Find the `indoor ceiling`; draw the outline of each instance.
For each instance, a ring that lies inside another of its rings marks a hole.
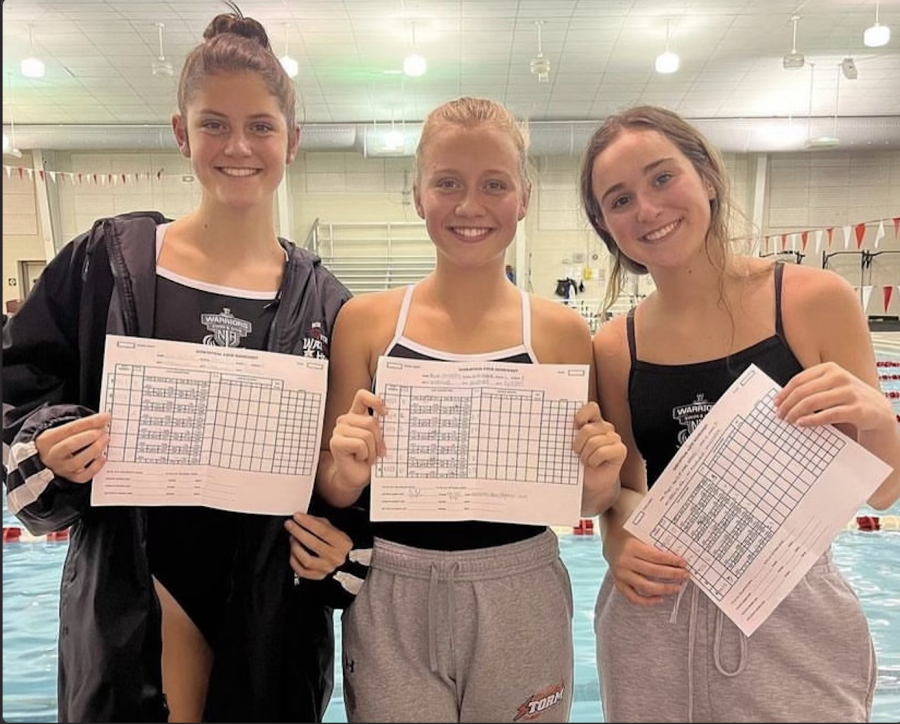
[[[663,105],[691,119],[735,127],[777,121],[808,131],[811,116],[825,131],[851,122],[866,126],[876,142],[900,149],[900,0],[880,0],[880,24],[892,27],[891,42],[880,48],[865,47],[862,32],[876,21],[876,0],[708,0],[248,0],[238,0],[241,11],[266,25],[276,55],[290,54],[299,64],[298,84],[305,124],[415,124],[438,103],[462,95],[486,96],[502,101],[519,116],[535,123],[590,123],[637,102]],[[230,10],[224,0],[6,0],[3,4],[3,122],[25,139],[30,126],[57,126],[67,131],[148,127],[168,129],[181,62],[213,15]],[[681,70],[668,76],[654,72],[654,58],[665,49],[667,35],[669,48],[681,57]],[[413,48],[429,62],[425,76],[406,77],[400,67]],[[31,54],[44,60],[44,78],[23,78],[19,62]],[[784,69],[782,58],[792,50],[796,13],[796,50],[806,58],[801,68]],[[531,71],[531,60],[538,55],[540,34],[541,56],[550,63],[546,83]],[[174,76],[153,74],[153,65],[163,60],[173,64]],[[843,59],[852,58],[857,78],[847,78],[840,70]]]

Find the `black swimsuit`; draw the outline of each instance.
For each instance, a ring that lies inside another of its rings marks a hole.
[[[410,546],[432,550],[454,551],[480,549],[516,542],[530,538],[546,530],[544,526],[478,521],[450,522],[432,521],[428,522],[387,522],[373,523],[374,535],[383,539]],[[453,361],[474,359],[529,364],[538,362],[532,350],[530,339],[530,301],[526,293],[522,292],[523,343],[515,347],[490,353],[471,355],[454,354],[426,347],[404,336],[403,332],[415,287],[410,285],[407,289],[399,314],[394,337],[384,354],[393,357]],[[368,506],[368,486],[364,494],[364,504]]]
[[[176,600],[211,645],[219,634],[231,586],[232,569],[242,531],[252,524],[251,515],[199,506],[147,507],[147,552],[151,573]],[[158,269],[154,337],[160,339],[256,349],[266,349],[268,333],[275,310],[271,302],[276,292],[256,293],[217,287],[182,278]]]
[[[782,386],[803,369],[784,337],[781,309],[781,295],[783,263],[778,262],[774,271],[775,297],[775,334],[725,358],[682,365],[667,365],[645,362],[638,359],[634,321],[634,309],[629,310],[626,322],[631,362],[628,390],[633,432],[637,446],[647,465],[648,486],[652,486],[689,434],[732,383],[753,363]]]

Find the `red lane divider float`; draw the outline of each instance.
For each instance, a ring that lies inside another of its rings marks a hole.
[[[881,531],[900,531],[900,515],[857,515],[843,527],[847,530],[870,532]],[[559,535],[566,535],[570,534],[591,536],[599,534],[592,519],[581,519],[578,525],[573,527],[561,526],[553,526],[553,530]]]
[[[68,529],[50,532],[45,535],[40,535],[36,536],[29,533],[26,529],[16,526],[3,526],[3,542],[47,542],[68,541],[69,537],[69,533]]]
[[[581,519],[578,525],[572,529],[573,534],[580,535],[594,535],[594,527],[592,519]]]
[[[871,515],[862,515],[855,518],[859,531],[876,531],[881,530],[881,522],[879,516]]]
[[[900,516],[894,515],[883,516],[873,515],[858,515],[845,526],[845,529],[865,531],[900,530]],[[3,526],[3,543],[24,542],[53,542],[68,541],[69,537],[68,529],[37,536],[31,534],[26,530],[18,526]],[[559,534],[590,535],[596,535],[593,519],[581,519],[578,525],[570,528],[554,526],[553,530]]]

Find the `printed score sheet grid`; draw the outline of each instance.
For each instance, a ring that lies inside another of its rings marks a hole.
[[[590,370],[586,365],[533,365],[484,361],[454,362],[381,357],[378,361],[375,392],[384,399],[388,413],[380,421],[387,454],[376,462],[371,481],[371,518],[376,521],[475,520],[543,525],[576,525],[580,516],[584,469],[573,449],[575,412],[587,401]]]
[[[624,526],[644,542],[679,554],[687,560],[692,580],[748,637],[759,627],[829,546],[835,536],[891,471],[890,467],[832,426],[802,428],[776,418],[773,401],[780,387],[756,366],[752,364],[717,402],[686,441]]]
[[[92,505],[199,505],[240,512],[285,515],[308,509],[319,454],[327,379],[327,360],[240,348],[224,348],[190,343],[109,335],[106,343],[101,395],[103,409],[112,414],[106,465],[93,480]]]

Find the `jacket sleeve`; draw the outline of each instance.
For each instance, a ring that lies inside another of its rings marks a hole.
[[[17,313],[3,327],[2,387],[3,405],[3,442],[9,447],[2,471],[3,481],[6,487],[8,507],[34,535],[65,528],[77,519],[89,503],[91,486],[58,478],[41,463],[34,445],[35,438],[46,429],[93,413],[79,404],[79,361],[77,337],[82,280],[82,266],[85,262],[85,234],[67,245],[49,263]]]
[[[76,483],[55,475],[41,461],[34,443],[35,438],[46,429],[90,415],[94,412],[81,406],[65,405],[41,407],[30,415],[13,440],[3,467],[3,479],[7,492],[7,508],[21,520],[31,534],[40,535],[64,529],[76,521],[90,504],[91,483]]]
[[[357,505],[346,508],[336,508],[329,505],[314,492],[309,508],[310,514],[327,518],[332,524],[346,533],[353,540],[353,546],[344,564],[320,582],[301,578],[298,585],[307,587],[309,595],[317,597],[322,604],[332,608],[343,609],[349,607],[362,587],[368,574],[372,552],[373,538],[368,510],[362,506]]]
[[[369,570],[372,553],[373,539],[368,506],[368,496],[355,505],[345,508],[332,507],[314,493],[311,503],[310,512],[327,518],[337,527],[343,530],[353,541],[353,546],[344,564],[322,582],[319,594],[325,604],[333,608],[342,609],[349,607],[362,587]],[[325,308],[334,311],[328,317],[332,324],[340,307],[353,295],[330,271],[326,271],[322,285]],[[331,327],[328,331],[328,347],[330,351]]]

